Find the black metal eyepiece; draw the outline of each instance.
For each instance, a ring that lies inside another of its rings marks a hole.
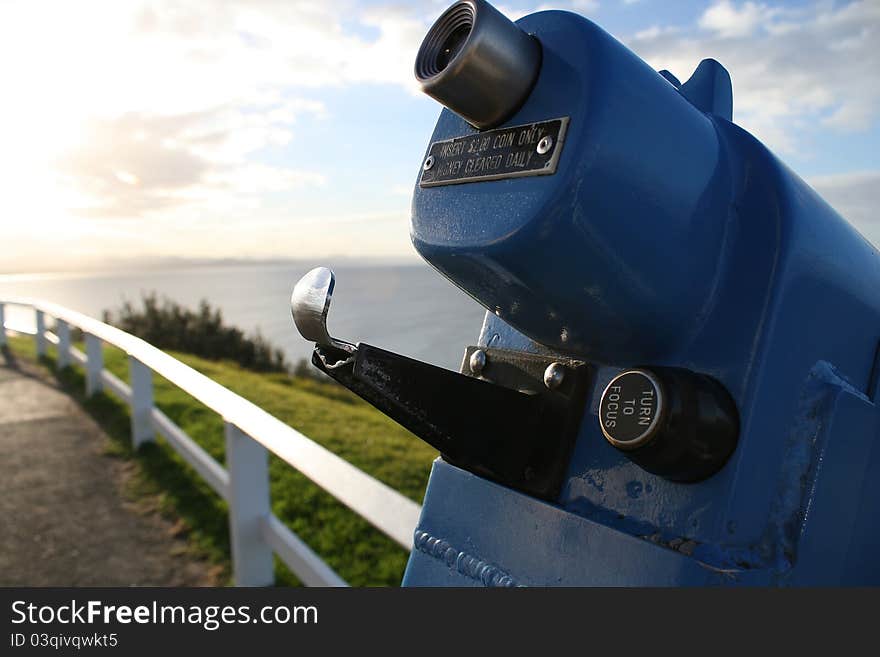
[[[460,2],[449,9],[434,25],[424,40],[419,52],[416,62],[416,75],[419,80],[426,80],[442,72],[460,51],[470,34],[473,27],[475,12],[473,7],[467,2]]]
[[[415,74],[425,92],[480,130],[497,126],[516,112],[528,96],[540,70],[541,50],[538,40],[527,34],[485,0],[463,0],[451,6],[432,26],[419,49],[415,65]]]

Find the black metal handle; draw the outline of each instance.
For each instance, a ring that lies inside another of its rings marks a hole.
[[[317,367],[440,451],[444,459],[457,466],[521,491],[551,501],[557,498],[564,479],[582,416],[586,392],[587,366],[577,361],[557,362],[543,357],[498,350],[485,350],[487,363],[480,373],[483,379],[457,373],[365,344],[359,343],[354,352],[316,345],[312,360]],[[566,370],[558,386],[551,390],[543,381],[543,373],[553,364]],[[526,381],[527,392],[486,380],[496,375],[514,382],[513,372]]]

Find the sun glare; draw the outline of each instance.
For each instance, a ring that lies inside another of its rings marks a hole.
[[[0,58],[3,68],[4,101],[0,109],[0,177],[4,182],[3,217],[9,228],[33,231],[36,226],[49,238],[65,233],[70,220],[67,208],[76,203],[76,193],[67,188],[55,165],[66,152],[81,140],[86,119],[99,106],[100,96],[95,94],[97,59],[111,57],[112,53],[102,50],[104,28],[102,22],[72,3],[54,4],[50,15],[36,3],[17,3],[3,8],[4,19],[0,23]]]

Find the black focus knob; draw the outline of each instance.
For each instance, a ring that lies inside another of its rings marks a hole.
[[[628,369],[614,377],[604,390],[599,407],[600,426],[607,441],[645,470],[674,481],[691,482],[707,478],[723,466],[735,449],[739,431],[739,421],[735,403],[722,384],[708,376],[677,368]]]

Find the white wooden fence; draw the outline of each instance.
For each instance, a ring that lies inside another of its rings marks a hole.
[[[4,304],[33,308],[36,318],[34,336],[38,355],[45,355],[49,343],[57,345],[57,364],[60,369],[75,362],[85,367],[86,394],[90,396],[107,389],[130,405],[132,442],[136,447],[160,434],[229,505],[229,526],[235,584],[242,586],[265,586],[274,583],[273,552],[306,584],[312,586],[346,586],[346,582],[271,512],[267,452],[274,453],[406,549],[412,549],[413,532],[421,510],[419,505],[355,467],[250,402],[142,340],[95,319],[56,304],[32,299],[0,299],[0,346],[6,343]],[[152,373],[160,375],[223,417],[226,443],[226,469],[153,404]],[[103,346],[106,342],[126,352],[129,358],[130,386],[103,368]],[[85,354],[71,345],[71,327],[82,330],[85,340]],[[46,330],[46,317],[55,318],[56,333]]]

